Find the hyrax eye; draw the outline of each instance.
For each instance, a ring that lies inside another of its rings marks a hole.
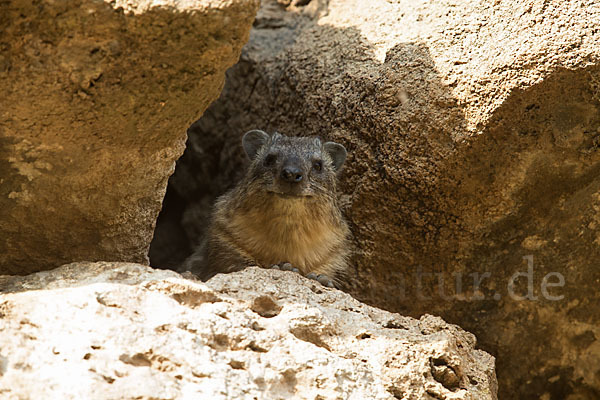
[[[264,161],[264,165],[268,167],[270,167],[274,165],[277,159],[277,156],[274,154],[268,154],[265,159]]]
[[[318,172],[320,172],[322,169],[322,161],[320,160],[318,160],[313,162],[313,169]]]

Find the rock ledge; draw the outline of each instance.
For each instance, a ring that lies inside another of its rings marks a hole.
[[[418,320],[383,311],[363,304],[340,291],[326,288],[293,273],[252,268],[235,274],[217,276],[206,284],[185,279],[173,272],[127,263],[77,263],[24,277],[0,276],[0,314],[0,392],[4,398],[59,398],[66,399],[97,398],[146,399],[205,398],[218,399],[291,398],[330,399],[422,399],[428,396],[438,399],[497,399],[493,357],[475,348],[475,336],[428,314]]]

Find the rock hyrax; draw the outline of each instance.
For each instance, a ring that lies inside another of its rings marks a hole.
[[[339,285],[348,269],[349,245],[349,228],[340,211],[336,190],[337,175],[346,159],[346,150],[342,145],[332,142],[323,142],[317,137],[290,137],[277,133],[270,135],[260,130],[252,130],[245,134],[242,141],[243,147],[251,162],[248,170],[243,179],[231,190],[217,199],[208,232],[202,245],[186,261],[184,267],[205,280],[220,272],[233,272],[252,265],[297,271],[330,287]]]

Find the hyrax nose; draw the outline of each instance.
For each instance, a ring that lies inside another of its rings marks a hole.
[[[281,177],[284,181],[292,183],[296,183],[300,182],[303,178],[302,170],[296,167],[288,166],[283,168],[281,173]]]

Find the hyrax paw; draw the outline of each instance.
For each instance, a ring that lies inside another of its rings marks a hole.
[[[325,287],[336,288],[334,280],[327,275],[323,274],[317,274],[313,272],[307,274],[306,277],[317,281]],[[285,271],[290,271],[300,273],[299,269],[292,266],[292,264],[288,262],[279,262],[281,263],[271,265],[270,268]]]
[[[332,288],[335,288],[335,285],[333,279],[328,276],[324,274],[317,274],[313,272],[310,273],[306,275],[307,278],[316,280],[324,286]]]
[[[281,262],[283,263],[275,264],[271,265],[271,269],[277,269],[285,271],[290,271],[294,272],[299,273],[299,269],[292,266],[292,264],[288,262]]]

